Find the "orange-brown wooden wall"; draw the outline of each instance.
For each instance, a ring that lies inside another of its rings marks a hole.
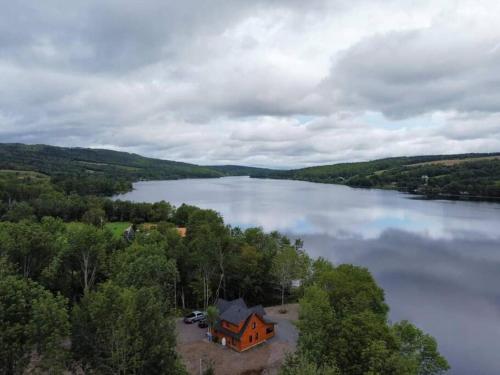
[[[226,336],[226,345],[240,351],[242,351],[259,344],[269,339],[274,336],[274,325],[264,322],[260,317],[255,314],[253,314],[250,319],[246,328],[239,341]],[[241,322],[239,326],[222,324],[224,327],[236,333],[240,331],[245,322]],[[215,334],[220,340],[226,335],[219,332]],[[265,331],[269,328],[273,328],[272,332],[268,333]]]

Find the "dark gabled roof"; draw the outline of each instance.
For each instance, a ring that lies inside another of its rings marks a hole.
[[[268,322],[264,317],[266,314],[264,309],[262,305],[258,305],[250,308],[248,308],[242,297],[234,300],[229,301],[222,299],[218,299],[216,303],[219,313],[219,319],[227,321],[233,324],[238,325],[242,322],[247,320],[248,317],[254,313],[260,316],[264,321]]]
[[[255,313],[251,312],[249,316],[246,318],[245,323],[242,327],[240,331],[238,332],[237,333],[223,327],[220,320],[217,321],[214,327],[215,331],[221,332],[229,336],[238,340],[240,340],[241,337],[246,330],[248,325],[250,321],[250,317]],[[270,321],[266,319],[261,316],[261,317],[265,323],[272,324],[277,324],[277,323]]]
[[[265,312],[265,311],[262,305],[259,305],[252,307],[249,309],[250,311],[259,315],[262,317],[267,314]]]
[[[240,323],[248,318],[248,316],[252,313],[248,308],[244,308],[240,306],[230,306],[224,313],[220,314],[220,319],[223,320],[227,321],[236,325],[240,324]]]
[[[226,299],[219,298],[216,303],[216,306],[220,315],[221,315],[227,310],[232,307],[237,306],[243,309],[247,309],[247,305],[246,304],[242,298],[240,298],[230,301],[224,300]]]

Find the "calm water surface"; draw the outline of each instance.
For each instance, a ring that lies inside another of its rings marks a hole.
[[[451,374],[467,375],[500,374],[500,204],[471,202],[418,200],[408,195],[391,191],[356,189],[340,186],[295,181],[251,179],[246,177],[227,177],[229,178],[142,182],[134,184],[135,190],[118,198],[141,202],[168,201],[177,206],[186,203],[219,211],[227,223],[240,227],[261,226],[267,231],[278,230],[294,238],[301,237],[310,255],[325,257],[336,263],[352,263],[368,267],[385,291],[391,310],[390,316],[393,321],[408,319],[437,338],[441,350],[449,360],[453,368]]]

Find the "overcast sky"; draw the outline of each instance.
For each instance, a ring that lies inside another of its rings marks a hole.
[[[0,141],[106,148],[139,153],[148,156],[204,164],[239,164],[276,167],[294,167],[404,155],[500,151],[500,2],[496,0],[307,0],[185,0],[181,1],[117,0],[19,0],[2,2],[0,10]]]

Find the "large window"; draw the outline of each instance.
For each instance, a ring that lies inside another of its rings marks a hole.
[[[256,329],[256,322],[253,322],[252,325],[252,329]]]
[[[274,328],[272,327],[270,327],[266,329],[266,334],[269,334],[273,332],[274,330]]]
[[[249,342],[252,343],[253,341],[253,337],[251,334],[249,337]]]

